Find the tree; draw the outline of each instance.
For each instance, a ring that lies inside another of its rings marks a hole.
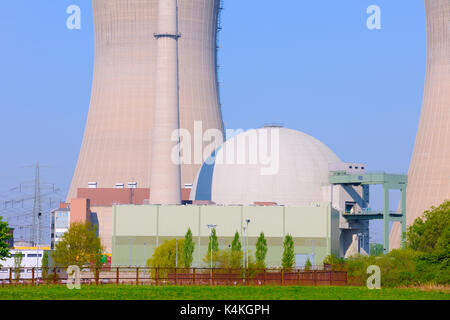
[[[304,270],[307,271],[311,270],[312,266],[312,264],[309,258],[310,257],[308,257],[305,264]]]
[[[370,255],[378,256],[382,254],[383,254],[383,244],[371,243],[370,246]]]
[[[209,238],[208,251],[208,255],[212,254],[211,253],[211,243],[212,245],[212,249],[213,253],[218,251],[219,247],[218,246],[218,241],[217,237],[216,230],[214,227],[212,230],[212,234]]]
[[[324,265],[326,264],[330,266],[332,271],[344,271],[346,270],[345,259],[343,258],[339,258],[333,254],[332,254],[328,256],[323,260]]]
[[[44,252],[42,259],[42,264],[41,262],[42,268],[42,278],[45,279],[47,278],[48,274],[49,262],[49,258],[47,252]]]
[[[14,255],[14,267],[15,279],[18,280],[20,279],[21,269],[22,267],[23,253],[19,251],[17,251]]]
[[[283,245],[283,249],[282,264],[283,269],[291,269],[294,265],[294,258],[295,260],[294,253],[294,244],[292,236],[289,234],[287,234],[284,241]]]
[[[96,227],[89,223],[72,223],[68,231],[63,236],[62,240],[56,243],[56,247],[52,256],[56,265],[65,266],[75,265],[81,268],[91,263],[97,267],[101,266],[101,262],[103,249],[100,238],[97,235]]]
[[[161,279],[167,278],[168,273],[172,271],[171,269],[175,268],[176,266],[185,265],[184,254],[180,254],[184,251],[184,240],[171,239],[173,240],[168,240],[156,248],[151,258],[147,260],[147,266],[152,268],[156,268],[152,271],[152,277],[154,278],[156,274],[155,270],[158,267],[158,278]]]
[[[240,252],[241,250],[241,244],[239,234],[236,230],[236,232],[234,238],[232,242],[231,249],[231,251],[236,252]]]
[[[258,266],[265,266],[265,261],[268,249],[267,242],[267,240],[266,240],[263,232],[261,232],[260,235],[257,240],[256,247],[256,251],[255,255],[256,261]]]
[[[184,256],[184,240],[171,239],[173,240],[167,240],[162,244],[156,248],[151,258],[147,260],[147,266],[155,268],[173,268],[181,265],[185,265]]]
[[[10,254],[9,245],[7,241],[11,238],[10,231],[9,227],[7,222],[2,221],[2,217],[0,215],[0,261],[1,261],[10,256]]]
[[[184,267],[186,268],[190,268],[192,264],[193,260],[193,253],[195,249],[195,245],[192,238],[192,233],[190,228],[189,228],[185,236],[183,249],[184,261]]]
[[[450,201],[446,201],[438,207],[432,207],[431,210],[425,211],[423,216],[416,219],[413,224],[409,227],[406,235],[407,247],[413,250],[428,253],[444,253],[449,254],[450,216]]]
[[[234,251],[231,249],[226,249],[224,250],[218,250],[217,252],[213,252],[213,267],[223,269],[218,271],[228,272],[230,268],[231,269],[240,269],[242,265],[243,251]],[[204,262],[209,266],[210,262],[210,256],[205,256]]]

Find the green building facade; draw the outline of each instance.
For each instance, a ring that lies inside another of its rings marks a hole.
[[[250,219],[248,230],[249,253],[254,256],[257,238],[264,231],[268,246],[266,262],[267,267],[277,267],[281,265],[284,238],[288,233],[293,236],[297,266],[301,268],[308,257],[316,265],[321,265],[325,257],[331,253],[338,254],[339,250],[339,213],[331,209],[329,203],[316,203],[306,207],[262,206],[217,206],[213,205],[203,206],[192,205],[184,206],[134,205],[121,205],[113,207],[112,266],[145,266],[147,261],[152,255],[156,247],[168,240],[175,239],[183,239],[188,229],[191,229],[195,243],[193,267],[208,267],[207,263],[203,262],[208,247],[210,231],[206,225],[211,224],[217,225],[216,230],[220,248],[227,248],[231,243],[237,230],[240,234],[240,239],[242,244],[246,238],[243,232],[246,220]]]

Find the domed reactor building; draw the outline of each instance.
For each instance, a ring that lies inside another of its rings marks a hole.
[[[182,128],[194,134],[194,121],[201,123],[203,133],[209,129],[217,129],[224,132],[218,92],[217,66],[217,33],[219,29],[220,0],[96,0],[92,1],[95,27],[95,60],[90,108],[80,153],[67,200],[79,197],[99,198],[114,197],[114,189],[128,187],[138,189],[133,196],[147,201],[151,192],[156,203],[181,203],[182,193],[191,186],[201,163],[176,165],[171,161],[170,152],[178,144],[171,136],[175,129]],[[103,196],[96,190],[85,190],[89,189],[103,189]]]
[[[427,67],[423,103],[414,151],[412,157],[408,176],[407,207],[407,225],[411,225],[415,219],[423,215],[424,211],[428,210],[433,206],[438,206],[445,201],[450,199],[450,22],[450,0],[425,0],[427,23]],[[399,224],[394,224],[391,236],[391,247],[396,248],[400,246],[400,238],[401,230]]]

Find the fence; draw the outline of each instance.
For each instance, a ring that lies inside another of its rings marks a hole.
[[[102,269],[88,268],[82,268],[79,281],[83,284],[125,284],[148,285],[263,285],[323,285],[342,286],[348,284],[347,272],[343,271],[294,269],[290,270],[272,269],[248,269],[196,268],[150,268],[111,267]],[[1,286],[24,284],[34,285],[39,284],[64,284],[68,282],[67,268],[57,267],[44,268],[22,268],[18,271],[14,268],[0,268],[0,282]]]

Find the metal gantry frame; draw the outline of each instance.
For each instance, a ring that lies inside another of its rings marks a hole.
[[[378,212],[372,211],[367,208],[362,208],[362,212],[359,214],[343,215],[349,220],[362,220],[383,219],[384,243],[383,242],[384,253],[389,253],[389,222],[400,222],[402,226],[402,237],[401,242],[403,247],[405,243],[404,236],[406,232],[406,193],[408,181],[408,176],[401,174],[374,173],[354,174],[348,174],[344,171],[335,171],[330,172],[329,181],[331,185],[351,186],[374,185],[383,185],[384,201],[383,212]],[[389,207],[390,195],[389,196],[390,190],[399,190],[401,194],[401,208],[400,212],[394,211],[390,211]],[[363,199],[363,204],[367,204],[369,202]]]

